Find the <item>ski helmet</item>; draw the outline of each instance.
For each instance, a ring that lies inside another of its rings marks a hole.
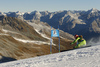
[[[78,36],[77,33],[76,35],[74,35],[75,40]]]

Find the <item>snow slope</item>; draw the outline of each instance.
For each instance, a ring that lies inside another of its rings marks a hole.
[[[84,48],[73,50],[59,53],[53,54],[42,56],[37,57],[33,58],[26,59],[10,62],[0,64],[0,67],[100,67],[100,47],[99,49],[100,45],[96,45],[98,46],[95,46]]]

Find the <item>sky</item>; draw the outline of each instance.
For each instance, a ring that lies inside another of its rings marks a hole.
[[[51,12],[58,11],[62,10],[60,11],[65,10],[88,10],[94,8],[98,9],[99,11],[100,9],[100,0],[0,0],[0,11],[3,12],[9,12],[9,11],[13,12],[18,11],[25,12],[29,12],[37,10],[38,11],[50,11]]]

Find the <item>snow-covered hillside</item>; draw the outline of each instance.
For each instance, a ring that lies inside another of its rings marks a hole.
[[[99,49],[100,45],[96,45],[98,46],[95,46],[84,48],[73,50],[59,53],[47,55],[33,58],[26,59],[10,62],[0,64],[0,67],[100,67],[100,47]]]

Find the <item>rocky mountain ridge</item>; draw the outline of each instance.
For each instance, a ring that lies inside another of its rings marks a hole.
[[[34,23],[36,22],[31,23],[33,22],[29,22],[23,21],[19,19],[14,17],[0,16],[0,57],[1,55],[3,59],[6,58],[10,58],[14,59],[12,58],[19,60],[17,59],[22,59],[38,56],[49,54],[50,54],[50,26],[46,23],[36,21],[38,22]],[[70,42],[74,39],[72,35],[69,34],[62,31],[60,31],[61,35],[60,37],[61,41],[60,43],[61,45],[61,50],[73,49],[72,48],[74,47],[70,45]],[[52,49],[53,53],[57,53],[59,48],[58,43],[58,38],[53,38]],[[29,24],[30,23],[32,24]]]
[[[58,28],[58,24],[60,28],[60,30],[64,30],[62,31],[67,32],[74,35],[76,34],[83,35],[83,37],[87,40],[91,40],[93,37],[93,39],[97,38],[99,42],[100,37],[99,39],[100,27],[100,11],[97,9],[93,8],[87,11],[69,11],[71,10],[67,11],[68,10],[60,11],[53,12],[45,11],[40,12],[38,11],[29,12],[23,13],[19,12],[15,12],[3,13],[6,15],[12,17],[16,17],[21,19],[24,20],[31,22],[39,21],[48,23],[49,25],[55,27],[53,28]]]

